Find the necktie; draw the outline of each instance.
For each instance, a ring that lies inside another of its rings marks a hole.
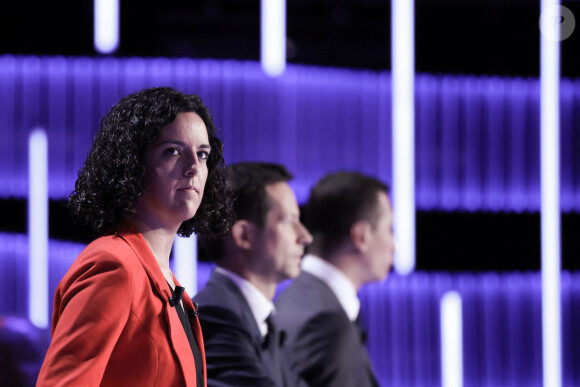
[[[263,341],[263,348],[266,349],[270,350],[276,346],[276,329],[273,314],[269,314],[265,321],[267,326],[267,333]]]
[[[264,339],[263,344],[263,350],[267,353],[270,360],[273,374],[272,375],[277,386],[285,385],[282,378],[282,374],[279,362],[279,351],[280,341],[279,341],[274,317],[273,314],[270,314],[265,321],[267,325],[268,331]]]
[[[354,323],[360,335],[360,339],[364,347],[366,345],[368,338],[368,334],[366,330],[363,327],[361,320],[361,316],[360,311]]]

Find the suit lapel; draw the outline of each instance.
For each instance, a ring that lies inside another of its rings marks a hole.
[[[196,386],[196,375],[190,370],[195,370],[195,363],[191,349],[180,320],[177,314],[169,303],[169,297],[171,297],[171,291],[162,273],[160,268],[143,236],[133,224],[129,221],[124,221],[119,229],[118,235],[122,237],[126,241],[136,254],[148,276],[153,290],[163,302],[164,310],[164,317],[168,327],[170,343],[178,359],[187,386]],[[196,340],[200,338],[201,334],[201,330],[198,323],[193,325]],[[203,341],[198,341],[202,355],[204,355],[203,346]],[[205,355],[204,357],[204,376],[205,374]],[[191,303],[188,297],[184,297],[184,302],[186,299]]]
[[[346,319],[348,319],[348,316],[339,301],[335,294],[329,286],[323,281],[317,277],[307,272],[304,271],[300,273],[298,279],[306,286],[315,286],[318,290],[318,291],[325,300],[325,305],[328,307],[332,307],[333,310],[339,311],[343,314]]]
[[[211,276],[210,281],[214,282],[216,286],[223,288],[226,292],[232,295],[240,306],[243,311],[242,315],[244,319],[243,323],[250,332],[251,337],[255,338],[255,341],[259,344],[262,338],[259,328],[255,320],[248,302],[236,284],[227,277],[214,270]],[[258,344],[258,350],[260,348]]]
[[[204,344],[202,332],[199,320],[197,317],[197,309],[194,305],[191,299],[187,294],[187,292],[184,292],[183,300],[182,300],[186,311],[190,310],[195,312],[193,318],[189,317],[190,322],[192,326],[193,332],[201,354],[202,359],[204,380],[204,385],[206,385],[207,378],[206,361]],[[180,286],[177,280],[174,275],[174,280],[176,285]],[[191,315],[188,312],[187,314],[189,316]]]
[[[309,282],[318,288],[320,294],[324,296],[326,300],[326,305],[330,306],[343,314],[344,318],[348,320],[348,316],[335,294],[332,290],[326,283],[310,273],[303,271],[298,278],[304,281],[303,286],[308,286]],[[367,373],[369,382],[373,386],[378,386],[367,349],[366,348],[366,344],[363,340],[361,330],[360,321],[358,320],[353,322],[353,328],[356,332],[357,337],[360,341],[360,358],[366,373]]]
[[[363,363],[369,379],[370,383],[374,386],[379,386],[375,376],[369,354],[366,348],[366,337],[363,337],[363,329],[360,314],[356,321],[353,322],[354,325],[361,343],[361,359]]]
[[[263,339],[258,326],[248,302],[236,284],[230,279],[218,272],[214,270],[210,279],[210,282],[214,282],[215,285],[221,287],[235,299],[242,309],[243,323],[246,329],[248,329],[250,334],[253,339],[254,347],[256,351],[269,371],[269,373],[274,380],[278,380],[280,372],[276,370],[269,353],[268,348],[263,348]],[[281,385],[279,381],[275,385]],[[278,341],[277,337],[272,340]]]

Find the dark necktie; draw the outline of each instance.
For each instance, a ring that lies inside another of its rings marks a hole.
[[[269,314],[265,321],[267,325],[267,333],[263,341],[263,347],[264,349],[268,349],[270,351],[274,348],[276,347],[276,326],[274,320],[273,314]]]
[[[273,375],[272,375],[275,380],[277,386],[282,386],[283,384],[281,371],[279,361],[279,353],[280,341],[278,338],[277,330],[273,314],[270,314],[266,320],[268,331],[263,341],[263,350],[268,353],[273,371]]]
[[[361,320],[361,314],[360,311],[354,323],[360,335],[361,342],[365,347],[368,339],[368,334],[366,330],[363,327]]]

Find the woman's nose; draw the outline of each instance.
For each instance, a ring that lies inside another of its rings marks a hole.
[[[193,156],[189,157],[186,161],[186,165],[185,170],[184,172],[185,176],[195,176],[197,173],[199,164],[199,160],[198,160],[196,155],[194,154]]]

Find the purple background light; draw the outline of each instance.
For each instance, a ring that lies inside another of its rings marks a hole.
[[[130,59],[106,59],[2,56],[0,60],[0,123],[4,137],[0,145],[0,197],[25,197],[27,193],[25,135],[34,126],[46,127],[49,139],[50,198],[63,199],[70,193],[77,171],[85,157],[100,118],[120,97],[141,88],[166,85],[202,95],[223,131],[226,143],[225,154],[228,163],[243,160],[265,160],[284,163],[298,175],[294,182],[300,202],[305,199],[310,185],[326,172],[343,168],[361,170],[391,182],[390,76],[387,72],[325,68],[289,65],[286,73],[275,80],[263,75],[258,63],[208,60]],[[539,211],[539,84],[537,79],[419,74],[416,80],[416,192],[418,209],[454,211]],[[580,211],[580,133],[574,129],[580,127],[580,81],[563,79],[562,84],[562,211]]]
[[[37,125],[47,129],[49,148],[49,197],[62,200],[71,192],[77,172],[85,158],[100,117],[121,97],[140,88],[165,85],[202,95],[225,137],[226,161],[265,160],[283,163],[297,175],[293,183],[300,203],[306,199],[310,186],[327,171],[346,168],[366,172],[391,182],[391,84],[389,72],[288,65],[285,74],[275,79],[264,76],[258,62],[175,59],[141,59],[36,57],[4,56],[0,58],[0,124],[3,136],[0,145],[0,197],[6,199],[27,197],[27,135]],[[360,293],[370,337],[369,349],[380,380],[385,385],[438,385],[440,381],[439,300],[444,291],[455,290],[462,296],[464,317],[464,385],[541,385],[541,346],[540,273],[460,273],[418,272],[404,278],[393,275],[387,282],[370,286]],[[539,83],[537,79],[419,74],[416,79],[416,202],[419,210],[516,212],[539,211]],[[580,86],[576,80],[562,80],[561,198],[563,211],[580,211],[580,113]],[[27,294],[22,294],[27,276],[27,238],[18,234],[0,234],[0,314],[27,316]],[[565,385],[580,384],[580,369],[574,366],[580,356],[580,296],[579,273],[562,273],[563,367]],[[83,245],[51,240],[49,246],[49,293],[51,297],[58,282]],[[200,264],[198,286],[207,280],[208,266]]]
[[[541,291],[540,273],[481,273],[477,274],[432,272],[415,272],[404,277],[393,274],[387,281],[367,286],[360,293],[364,324],[368,329],[369,338],[368,348],[381,385],[403,386],[407,385],[438,386],[441,380],[440,357],[440,298],[451,289],[462,296],[463,322],[464,385],[496,386],[500,385],[541,386]],[[563,360],[564,385],[578,385],[580,381],[580,369],[575,366],[580,355],[580,332],[576,328],[580,322],[580,273],[562,272]],[[22,295],[22,278],[27,278],[27,238],[21,235],[0,233],[0,279],[2,294]],[[49,287],[52,294],[63,275],[84,246],[77,243],[50,241],[50,276]],[[0,315],[27,316],[27,297],[0,297]],[[201,262],[198,266],[198,287],[202,288],[209,278],[212,265]]]

